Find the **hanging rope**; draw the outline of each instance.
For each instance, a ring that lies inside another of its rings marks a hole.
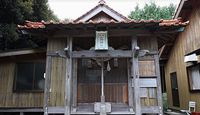
[[[111,70],[110,64],[108,60],[107,65],[107,71],[110,72]]]

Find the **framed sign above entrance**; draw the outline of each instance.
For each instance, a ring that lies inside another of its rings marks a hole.
[[[96,31],[95,47],[95,50],[108,50],[108,40],[107,31]]]

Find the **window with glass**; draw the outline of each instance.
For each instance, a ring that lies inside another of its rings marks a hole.
[[[14,84],[14,91],[40,91],[44,90],[44,82],[45,64],[44,62],[21,62],[16,64],[16,68]]]
[[[190,87],[190,90],[195,91],[199,90],[200,92],[200,64],[196,65],[195,65],[187,68],[188,74],[189,83]]]

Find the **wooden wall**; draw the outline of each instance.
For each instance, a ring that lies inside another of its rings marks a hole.
[[[172,100],[171,84],[170,79],[170,73],[175,72],[177,72],[178,87],[179,91],[180,101],[180,108],[177,108],[178,109],[188,109],[188,103],[189,101],[193,101],[197,102],[197,111],[200,111],[200,92],[192,93],[189,92],[188,78],[187,75],[186,67],[187,67],[186,63],[184,63],[184,55],[195,50],[200,48],[200,7],[197,7],[193,9],[193,10],[190,17],[190,24],[185,28],[184,32],[180,33],[177,39],[174,44],[174,46],[171,51],[168,62],[167,63],[165,66],[165,74],[168,100],[169,107],[174,108],[176,108],[177,107],[173,107]]]
[[[14,79],[15,69],[15,62],[8,62],[6,63],[0,63],[0,107],[43,107],[43,98],[44,96],[42,92],[26,93],[20,93],[22,92],[14,93],[13,90]]]
[[[50,89],[51,89],[50,96],[50,101],[49,105],[52,106],[64,106],[65,87],[65,69],[66,71],[65,63],[65,59],[60,57],[53,57],[52,60],[52,67]],[[139,38],[139,45],[141,48],[142,49],[146,49],[150,51],[157,51],[157,40],[155,37],[151,36],[149,37]],[[148,60],[144,61],[140,61],[140,69],[141,75],[146,76],[155,76],[155,62],[151,60]],[[62,38],[58,39],[49,39],[48,44],[47,51],[54,52],[54,51],[63,50],[66,46],[66,39]],[[153,91],[150,87],[149,89],[145,90],[148,95],[147,97],[143,98],[142,99],[142,105],[145,106],[157,105],[157,102],[156,97],[152,97],[148,94],[155,94],[155,96],[157,95],[156,92],[156,88],[153,89]],[[89,89],[89,86],[78,86],[78,89],[83,88]],[[124,102],[127,102],[127,99],[123,98]],[[125,90],[127,90],[127,86],[125,84]],[[126,96],[123,97],[127,97],[128,94],[122,94]],[[78,95],[80,95],[80,92],[78,92]],[[87,98],[89,97],[84,97]],[[95,97],[94,100],[96,99]]]
[[[43,102],[44,94],[43,92],[37,93],[36,92],[32,93],[13,93],[13,85],[15,69],[15,63],[13,62],[10,62],[6,63],[1,63],[0,66],[0,107],[43,107]],[[65,82],[66,62],[65,58],[57,57],[52,57],[51,77],[50,90],[50,97],[49,106],[51,107],[60,106],[64,106],[65,100],[64,102],[65,92]],[[66,38],[57,38],[51,39],[51,37],[48,41],[47,50],[47,52],[53,52],[57,51],[62,50],[66,47]],[[141,76],[153,76],[155,73],[155,66],[151,65],[155,63],[151,61],[153,60],[148,60],[144,61],[144,60],[139,62]],[[156,39],[151,37],[146,37],[148,38],[140,38],[139,41],[139,46],[143,49],[147,49],[151,51],[157,51],[157,44]],[[144,89],[148,95],[146,98],[142,97],[141,101],[143,106],[147,106],[156,105],[157,101],[156,101],[155,97],[151,97],[149,94],[155,93],[156,89],[153,89],[153,91],[150,87],[148,90]],[[123,94],[122,99],[124,103],[126,103],[128,99],[127,89],[127,85],[121,84],[123,85],[119,91],[112,93],[117,93],[122,92]],[[112,87],[106,87],[104,87],[111,91]]]
[[[106,102],[121,103],[128,103],[128,87],[127,83],[105,83],[104,88],[105,86],[105,100]],[[101,84],[84,84],[80,84],[79,82],[78,87],[78,103],[89,103],[100,102],[101,88]]]
[[[157,40],[155,36],[148,36],[144,37],[139,37],[138,42],[138,46],[139,44],[140,49],[145,50],[154,51],[158,51],[158,49]]]
[[[51,60],[52,65],[51,70],[51,74],[50,93],[50,99],[49,106],[51,107],[60,106],[64,106],[65,101],[65,82],[66,74],[65,76],[66,66],[66,60],[65,58],[57,57],[52,57],[52,62]],[[53,52],[61,50],[63,51],[66,46],[66,42],[67,43],[65,38],[56,38],[52,39],[49,39],[48,42],[47,51],[49,52]]]
[[[139,70],[140,78],[143,79],[148,79],[148,78],[152,79],[156,79],[156,72],[155,61],[153,57],[151,56],[146,56],[142,59],[139,58]],[[140,89],[141,97],[141,106],[158,106],[157,95],[157,88],[155,87],[144,87]],[[145,50],[153,51],[157,51],[158,50],[157,41],[156,37],[152,36],[147,36],[149,37],[142,37],[138,39],[138,42],[140,49]]]
[[[15,61],[17,60],[12,60],[12,62],[8,60],[6,63],[0,63],[0,107],[43,107],[43,104],[44,92],[24,93],[14,93],[13,90],[13,85],[15,70]],[[51,82],[50,89],[51,87],[49,107],[50,106],[64,106],[65,86],[65,73],[66,69],[65,64],[65,59],[60,57],[52,57],[52,64],[51,71],[52,69],[51,76]],[[65,48],[66,44],[66,39],[62,38],[57,38],[55,39],[49,39],[47,49],[47,51],[53,52],[57,51],[62,50]],[[23,59],[28,60],[34,58],[38,58],[38,56],[24,56],[26,57],[20,56],[20,60],[23,61]]]

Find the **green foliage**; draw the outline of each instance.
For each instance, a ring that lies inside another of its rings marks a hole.
[[[18,2],[14,0],[1,0],[0,3],[0,22],[3,23],[10,23],[14,22],[15,23],[19,23],[21,21],[22,17],[21,12],[20,14],[20,9],[18,5]]]
[[[48,1],[46,0],[0,0],[0,23],[13,23],[17,24],[22,23],[26,20],[35,21],[39,21],[43,20],[45,21],[54,20],[58,20],[58,19],[50,9],[49,10]]]
[[[17,39],[18,37],[17,33],[15,32],[16,24],[12,23],[10,24],[0,24],[0,30],[2,37],[3,35],[5,40],[6,39],[9,41],[13,41]]]
[[[47,5],[48,1],[49,0],[33,0],[33,7],[32,5],[33,9],[33,21],[40,21],[44,20],[45,21],[54,20],[58,20],[58,19],[49,8],[48,3]]]
[[[2,45],[2,41],[11,42],[12,42],[18,39],[18,35],[16,32],[16,25],[21,24],[23,24],[25,20],[36,21],[40,21],[45,20],[43,21],[55,20],[57,21],[58,19],[50,9],[48,5],[48,0],[0,0],[0,45]],[[7,46],[9,45],[4,45]]]
[[[168,5],[170,6],[160,7],[155,4],[156,3],[151,2],[150,4],[145,4],[144,8],[140,9],[138,5],[135,7],[134,11],[132,11],[128,17],[132,19],[139,20],[143,19],[146,20],[152,19],[156,20],[163,19],[171,19],[175,12],[175,10],[176,6],[172,4]]]
[[[23,17],[24,18],[20,21],[24,22],[24,20],[32,20],[33,8],[32,9],[33,3],[32,1],[34,0],[17,0],[18,2],[18,7],[20,8],[20,12]]]
[[[163,111],[167,111],[168,107],[167,98],[167,93],[163,93],[162,95],[163,107]]]

